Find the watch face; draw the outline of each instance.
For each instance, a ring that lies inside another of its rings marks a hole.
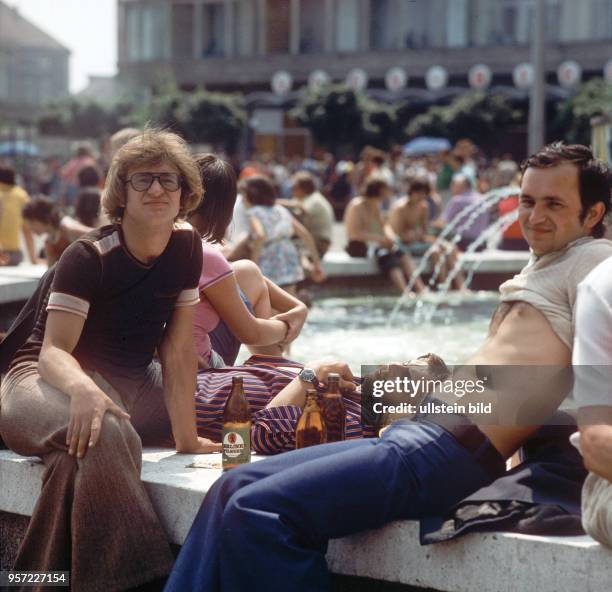
[[[314,371],[312,369],[308,368],[304,368],[299,374],[299,378],[303,381],[305,382],[312,383],[318,382],[316,379],[316,375]]]

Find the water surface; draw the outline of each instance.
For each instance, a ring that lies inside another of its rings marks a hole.
[[[448,364],[457,364],[462,362],[481,345],[486,336],[490,319],[498,301],[496,292],[480,292],[467,295],[450,294],[444,301],[436,303],[436,293],[429,296],[425,302],[402,309],[389,327],[389,319],[397,298],[390,296],[366,296],[339,298],[326,298],[315,302],[310,312],[308,320],[300,336],[292,345],[290,357],[303,362],[324,359],[339,359],[347,361],[356,372],[361,364],[375,364],[396,360],[407,360],[428,352],[439,354]]]

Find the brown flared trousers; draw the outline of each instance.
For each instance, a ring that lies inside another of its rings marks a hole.
[[[70,570],[71,589],[75,591],[108,592],[127,589],[167,575],[171,569],[173,558],[168,542],[140,478],[143,442],[168,440],[171,430],[163,399],[160,368],[154,364],[136,379],[95,373],[91,377],[113,401],[131,414],[131,420],[121,420],[109,412],[105,414],[99,442],[81,459],[68,455],[66,441],[70,403],[68,396],[41,379],[35,362],[27,362],[10,369],[0,388],[0,433],[6,444],[16,453],[42,457],[46,468],[40,497],[36,505],[24,540],[19,550],[14,570]]]

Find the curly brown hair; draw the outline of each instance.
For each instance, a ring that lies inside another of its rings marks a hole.
[[[191,154],[187,143],[178,135],[167,130],[151,129],[146,129],[143,133],[136,136],[120,148],[114,156],[107,177],[105,187],[102,197],[102,206],[111,221],[120,223],[124,212],[126,196],[126,183],[130,170],[140,167],[158,164],[164,161],[172,163],[178,170],[182,180],[182,188],[179,213],[176,219],[183,219],[198,206],[203,197],[204,191],[197,164]]]

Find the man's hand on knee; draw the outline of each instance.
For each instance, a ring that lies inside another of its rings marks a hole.
[[[112,413],[120,419],[129,419],[130,415],[116,404],[100,389],[93,390],[71,397],[70,416],[66,443],[69,448],[69,455],[75,455],[79,458],[83,458],[89,447],[95,446],[100,436],[104,414],[108,412]]]

